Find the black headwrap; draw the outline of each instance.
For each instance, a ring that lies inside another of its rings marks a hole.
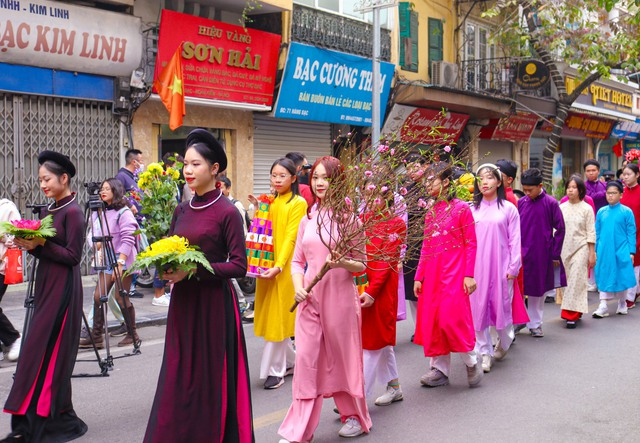
[[[76,176],[76,167],[71,161],[69,157],[60,153],[54,151],[48,150],[44,150],[39,154],[38,159],[39,164],[41,165],[48,160],[57,164],[68,174],[70,178]]]
[[[189,133],[186,139],[186,147],[188,148],[197,143],[204,144],[211,152],[211,156],[208,158],[214,163],[219,163],[219,172],[225,171],[227,167],[227,157],[224,150],[213,134],[204,129],[195,129]]]

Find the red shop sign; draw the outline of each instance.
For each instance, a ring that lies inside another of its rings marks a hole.
[[[175,52],[180,43],[183,43],[182,58],[185,96],[233,102],[271,106],[273,101],[273,96],[280,41],[280,36],[273,34],[167,10],[162,10],[155,73],[156,78]]]
[[[573,112],[569,112],[565,120],[561,136],[579,136],[604,140],[608,138],[613,128],[615,121],[580,113]],[[546,122],[542,125],[541,129],[547,132],[552,132],[553,126]]]
[[[469,115],[447,112],[443,115],[441,111],[437,110],[400,105],[394,105],[386,121],[382,131],[382,135],[393,140],[399,140],[403,142],[436,145],[455,143],[460,136],[469,118]]]
[[[482,128],[480,134],[480,138],[487,139],[510,141],[514,142],[523,141],[528,141],[538,121],[538,117],[535,114],[523,112],[518,113],[499,119],[490,119],[489,125]]]

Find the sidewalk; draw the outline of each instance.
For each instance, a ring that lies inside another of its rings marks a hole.
[[[137,290],[145,295],[143,298],[131,298],[136,310],[136,323],[138,327],[166,324],[168,307],[163,307],[155,306],[151,304],[154,292],[153,288],[139,288],[138,286]],[[27,282],[22,284],[10,285],[2,300],[1,305],[3,311],[13,324],[18,331],[22,332],[26,309],[25,311],[24,305],[27,289]],[[93,293],[95,288],[97,275],[82,276],[83,286],[83,309],[87,316],[93,303]],[[108,328],[117,327],[120,324],[109,311],[108,320]]]

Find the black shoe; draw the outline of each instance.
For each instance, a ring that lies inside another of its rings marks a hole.
[[[284,383],[284,377],[268,376],[264,384],[264,389],[276,389],[283,385]]]
[[[136,290],[133,290],[129,292],[129,297],[132,298],[143,298],[144,296],[144,294]]]
[[[414,341],[415,334],[414,333],[411,337],[410,342],[413,343]]]
[[[126,335],[128,333],[127,328],[125,323],[121,323],[121,325],[116,329],[112,331],[109,335],[112,337],[118,337]]]
[[[527,324],[521,324],[519,325],[515,325],[514,328],[514,334],[517,334],[524,329],[525,329],[526,325]]]
[[[555,303],[555,297],[550,296],[546,296],[544,302],[547,303]]]
[[[574,321],[567,321],[566,325],[567,329],[575,329],[576,327],[576,322]]]

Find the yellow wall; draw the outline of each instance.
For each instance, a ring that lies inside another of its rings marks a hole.
[[[184,120],[184,126],[225,129],[226,150],[228,159],[227,174],[233,184],[233,196],[247,205],[247,196],[252,192],[253,186],[253,113],[248,111],[214,108],[187,104]],[[133,125],[133,137],[134,147],[143,152],[143,161],[146,165],[159,159],[157,124],[168,124],[169,115],[163,104],[158,100],[147,100],[141,106],[136,113]]]
[[[453,36],[456,25],[456,12],[453,0],[430,1],[420,0],[413,0],[414,9],[418,14],[419,26],[418,24],[419,40],[418,49],[419,53],[418,72],[404,71],[399,64],[399,40],[398,35],[399,29],[398,14],[396,9],[395,29],[392,35],[392,62],[397,65],[396,70],[401,79],[409,81],[417,81],[430,82],[428,75],[428,18],[432,18],[443,20],[443,55],[444,61],[452,62],[456,62],[456,47]]]
[[[259,2],[265,5],[268,5],[276,7],[283,10],[291,11],[293,7],[293,1],[291,0],[259,0]],[[259,9],[258,11],[255,12],[259,12]]]

